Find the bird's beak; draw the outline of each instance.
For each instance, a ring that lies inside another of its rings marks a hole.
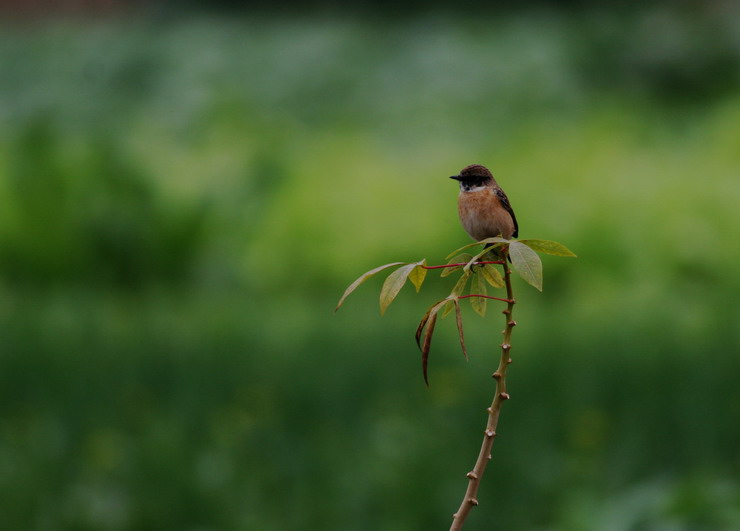
[[[461,176],[459,175],[452,175],[454,176],[450,176],[450,178],[456,180],[460,181],[461,180]]]

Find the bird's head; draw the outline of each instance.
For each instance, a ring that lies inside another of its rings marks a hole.
[[[485,166],[475,164],[467,166],[461,170],[460,174],[449,177],[456,180],[468,186],[485,185],[494,180],[492,174]]]

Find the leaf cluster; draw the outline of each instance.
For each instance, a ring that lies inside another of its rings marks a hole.
[[[488,300],[513,301],[488,295],[488,285],[495,289],[505,288],[505,279],[493,264],[503,264],[506,272],[506,260],[510,261],[512,267],[524,281],[542,292],[543,286],[543,267],[538,253],[571,258],[577,256],[563,245],[557,242],[537,239],[509,240],[499,237],[493,237],[466,245],[449,254],[447,264],[439,266],[428,266],[425,259],[415,262],[394,262],[377,267],[363,274],[346,289],[336,306],[335,312],[341,307],[348,296],[365,281],[384,270],[396,267],[384,281],[380,294],[380,312],[382,316],[409,279],[418,293],[430,269],[442,269],[441,278],[460,272],[460,276],[448,296],[432,304],[421,320],[416,331],[416,341],[422,353],[422,364],[424,379],[428,384],[427,363],[433,334],[438,317],[445,317],[454,310],[456,314],[456,323],[462,351],[467,360],[467,351],[465,346],[460,299],[469,298],[473,310],[481,316],[485,315]],[[465,251],[480,245],[484,247],[475,254]],[[463,294],[469,285],[469,293]]]

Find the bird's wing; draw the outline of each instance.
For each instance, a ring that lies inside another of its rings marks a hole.
[[[512,235],[514,238],[518,237],[518,223],[516,219],[515,215],[508,198],[502,189],[497,187],[495,190],[495,193],[504,208],[510,215],[514,224],[514,230]]]

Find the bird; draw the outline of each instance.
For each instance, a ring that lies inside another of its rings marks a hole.
[[[498,184],[490,171],[484,166],[477,164],[472,164],[462,169],[458,175],[454,175],[449,178],[459,181],[458,212],[463,228],[474,240],[479,241],[487,238],[500,236],[508,240],[518,237],[518,225],[514,212],[507,196]]]

